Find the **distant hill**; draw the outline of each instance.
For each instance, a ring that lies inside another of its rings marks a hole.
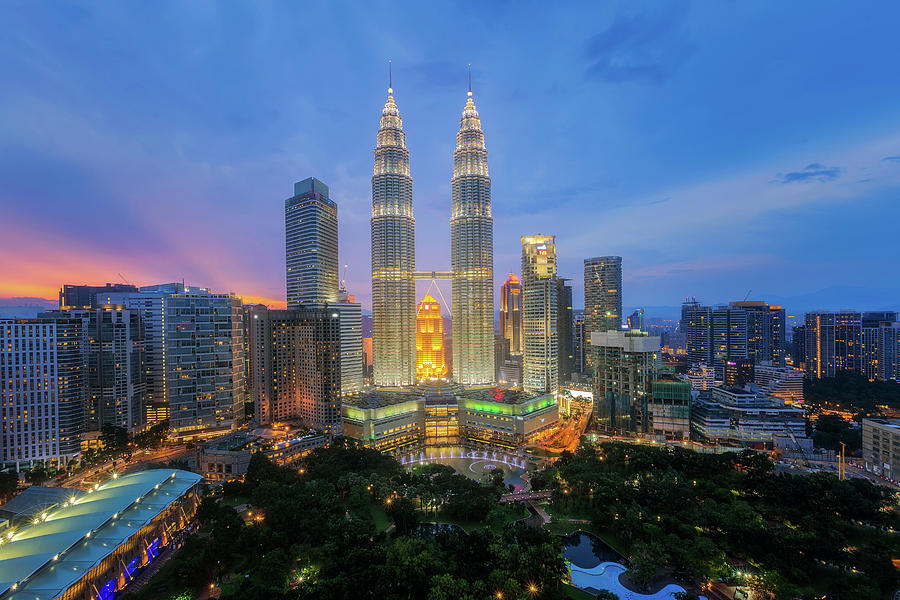
[[[0,298],[0,318],[33,318],[39,313],[48,310],[58,308],[58,300],[54,300],[32,297],[13,297],[11,298]]]

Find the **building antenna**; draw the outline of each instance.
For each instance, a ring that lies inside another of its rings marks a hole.
[[[471,75],[471,63],[469,63],[468,66],[468,96],[472,96]]]
[[[393,91],[392,86],[392,60],[389,59],[389,83],[388,94],[392,94]]]

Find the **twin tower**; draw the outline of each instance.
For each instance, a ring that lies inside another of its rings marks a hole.
[[[491,212],[491,189],[484,135],[469,84],[468,99],[462,113],[454,156],[450,218],[451,236],[451,272],[416,271],[415,252],[415,226],[409,156],[399,111],[390,88],[382,113],[374,155],[371,231],[374,380],[378,387],[410,386],[416,383],[416,279],[449,278],[452,283],[452,360],[454,382],[464,385],[488,384],[494,380],[493,223]]]

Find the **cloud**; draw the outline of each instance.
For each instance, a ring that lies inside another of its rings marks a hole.
[[[589,63],[586,73],[588,78],[610,83],[635,82],[658,83],[668,78],[675,69],[693,53],[693,45],[686,41],[679,28],[681,22],[687,11],[687,4],[673,4],[671,8],[655,15],[635,15],[619,16],[604,30],[586,39],[584,54]]]
[[[888,156],[883,158],[882,160],[885,161],[896,162],[900,162],[900,155],[895,155],[897,156]]]
[[[841,174],[842,169],[839,167],[827,167],[819,163],[811,163],[799,171],[784,173],[778,173],[774,182],[785,184],[815,180],[821,182],[825,182],[837,179]]]

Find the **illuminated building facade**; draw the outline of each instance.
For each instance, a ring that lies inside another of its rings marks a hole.
[[[416,324],[417,379],[421,380],[428,379],[438,379],[446,376],[447,368],[444,360],[443,337],[443,320],[439,303],[428,293],[418,305]]]
[[[531,394],[526,392],[487,387],[474,389],[463,389],[457,385],[439,381],[425,383],[421,388],[400,392],[379,391],[361,395],[353,402],[345,402],[342,408],[345,435],[358,439],[367,445],[383,451],[400,451],[434,447],[458,445],[477,448],[497,448],[513,450],[533,439],[558,422],[558,407],[552,394]]]
[[[807,378],[834,377],[837,372],[843,370],[860,371],[861,361],[861,342],[862,314],[854,311],[842,312],[815,311],[806,314],[804,330],[805,338],[805,369]]]
[[[617,330],[621,328],[622,314],[622,259],[618,256],[602,256],[584,259],[585,326],[589,335],[595,331]]]
[[[757,362],[770,362],[776,365],[783,365],[786,357],[786,320],[784,308],[780,305],[768,304],[763,301],[738,301],[729,303],[729,308],[737,308],[747,312],[747,357]]]
[[[277,422],[298,421],[328,435],[339,435],[341,431],[341,363],[340,358],[341,316],[329,304],[321,307],[281,310],[270,310],[260,304],[248,310],[250,339],[251,387],[256,419],[262,426]]]
[[[489,176],[487,154],[480,118],[475,106],[470,88],[461,118],[454,155],[454,168],[452,180],[451,220],[452,326],[453,380],[464,385],[474,385],[492,382],[494,377],[493,223],[491,209],[491,181]]]
[[[80,455],[80,438],[84,423],[83,407],[85,399],[83,341],[83,321],[78,318],[38,318],[34,319],[0,319],[0,446],[0,466],[18,469],[39,465],[62,467]]]
[[[500,322],[500,334],[509,341],[509,354],[520,354],[522,350],[522,290],[520,281],[515,274],[510,273],[508,279],[501,285]]]
[[[670,440],[684,440],[690,438],[691,383],[672,377],[662,377],[652,382],[651,395],[648,405],[650,416],[649,423],[650,431],[654,435]]]
[[[364,378],[363,370],[364,356],[362,333],[362,323],[361,304],[356,302],[354,297],[341,288],[338,294],[338,301],[327,305],[329,310],[338,314],[340,322],[340,392],[342,396],[358,392],[363,388]]]
[[[286,283],[288,308],[294,308],[302,304],[316,304],[336,301],[338,292],[338,223],[337,206],[329,197],[328,187],[318,179],[308,178],[295,184],[293,196],[285,201]]]
[[[557,327],[558,349],[558,379],[561,384],[569,381],[574,370],[575,354],[573,301],[572,286],[565,284],[568,279],[558,278],[556,282],[557,286]]]
[[[555,236],[533,235],[522,237],[523,321],[523,388],[534,393],[547,393],[556,392],[558,385],[558,346],[557,323],[558,315],[556,279],[557,273]]]
[[[409,160],[400,114],[392,94],[393,90],[388,88],[388,97],[382,112],[374,155],[374,170],[372,180],[372,196],[371,241],[374,381],[377,386],[411,386],[415,380],[415,228]]]

